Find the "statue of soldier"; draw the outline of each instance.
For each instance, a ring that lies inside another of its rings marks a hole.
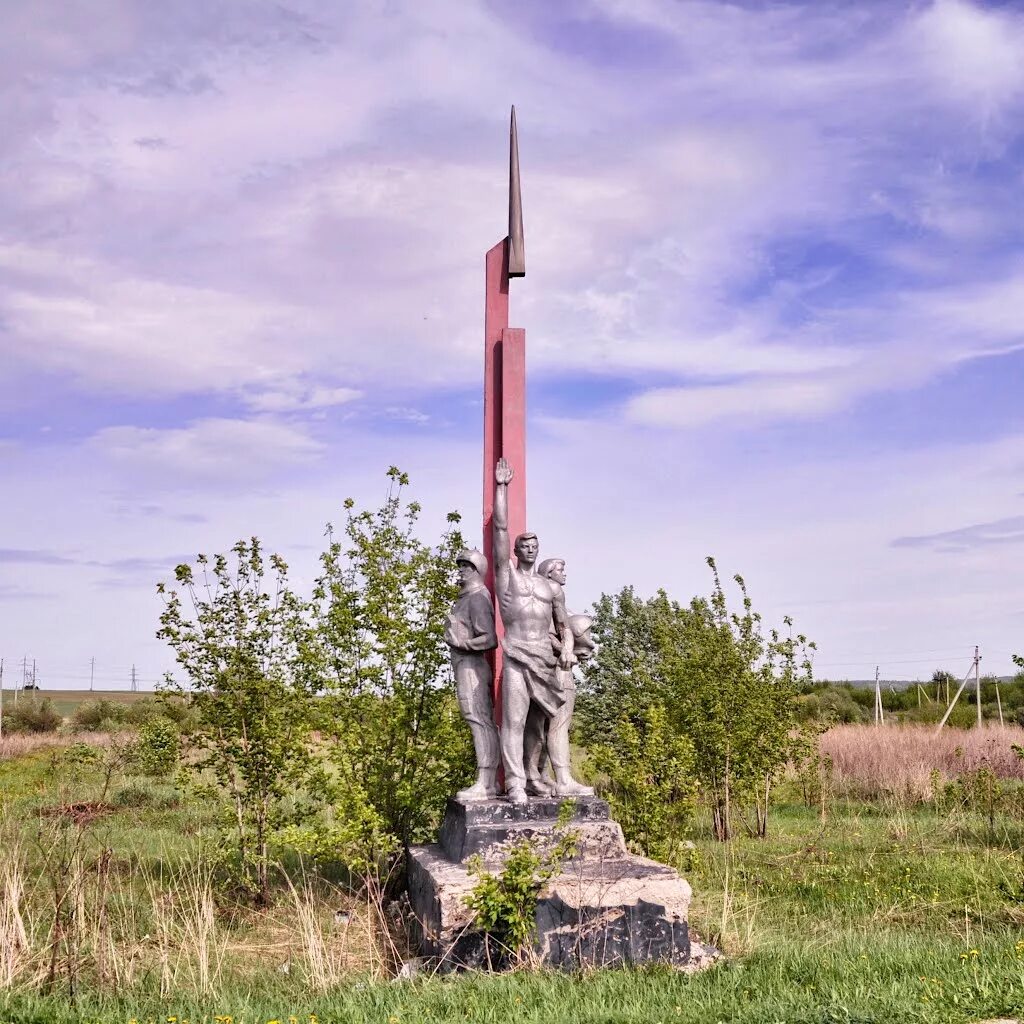
[[[501,746],[507,794],[512,803],[525,803],[527,799],[524,759],[524,734],[531,703],[546,717],[551,718],[566,703],[561,680],[555,673],[556,666],[571,672],[573,641],[561,587],[536,572],[536,561],[539,548],[536,534],[522,533],[515,540],[516,566],[512,565],[508,524],[508,485],[513,476],[513,467],[503,458],[498,461],[495,474],[496,486],[492,525],[495,566],[495,594],[504,627]],[[552,629],[559,638],[560,646],[557,656],[551,640]]]
[[[497,773],[499,762],[499,738],[493,719],[492,696],[493,673],[486,652],[496,648],[497,643],[492,598],[484,583],[487,567],[487,558],[478,549],[463,549],[456,557],[462,588],[449,614],[445,631],[445,640],[450,648],[460,710],[471,731],[474,745],[478,776],[474,783],[456,794],[458,799],[466,800],[491,798],[497,795]]]
[[[595,790],[576,781],[571,774],[569,732],[576,696],[576,685],[572,667],[566,669],[556,664],[555,672],[558,685],[566,700],[551,718],[545,718],[536,707],[531,707],[524,739],[524,761],[527,777],[527,793],[531,795],[567,797],[592,796]],[[595,649],[590,632],[592,621],[589,616],[567,614],[573,641],[573,665],[587,660]],[[536,571],[561,589],[566,584],[565,559],[551,558],[541,562]],[[553,781],[542,773],[545,756],[551,763],[555,777]],[[559,654],[562,643],[560,636],[552,629],[551,640],[554,651]]]

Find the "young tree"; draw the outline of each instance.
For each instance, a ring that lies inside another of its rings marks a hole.
[[[594,622],[591,632],[596,644],[596,652],[583,666],[574,725],[582,742],[589,747],[597,744],[615,746],[623,718],[639,728],[646,710],[653,704],[667,700],[664,651],[682,643],[689,612],[661,591],[654,597],[646,600],[639,598],[632,587],[626,587],[615,596],[602,594],[594,606]]]
[[[814,648],[803,635],[782,637],[774,628],[764,635],[760,613],[755,613],[742,576],[733,576],[742,596],[742,611],[730,612],[715,561],[706,559],[715,580],[711,598],[694,598],[683,644],[665,650],[666,676],[676,698],[670,710],[680,730],[694,746],[695,770],[710,799],[715,837],[725,841],[732,833],[735,804],[751,799],[754,805],[756,834],[766,836],[771,787],[786,764],[802,755],[806,747],[806,726],[798,720],[797,696],[812,677],[807,651]]]
[[[807,651],[815,648],[802,636],[763,630],[741,577],[734,577],[742,596],[742,610],[731,612],[713,559],[708,559],[714,582],[711,598],[695,598],[687,608],[669,600],[663,591],[649,601],[638,600],[630,587],[615,597],[602,596],[595,606],[596,655],[583,671],[580,735],[584,742],[608,753],[603,762],[628,761],[647,787],[676,786],[664,764],[689,765],[692,750],[693,772],[712,807],[714,835],[723,840],[731,836],[736,805],[753,805],[755,833],[766,835],[772,784],[789,761],[803,755],[811,726],[801,722],[798,696],[808,688],[812,677]],[[661,834],[651,810],[659,803],[647,794],[633,801],[636,833]],[[686,745],[674,749],[676,738]],[[665,762],[667,748],[675,751]]]
[[[433,839],[446,799],[472,775],[472,748],[456,702],[444,630],[446,615],[459,590],[454,556],[463,545],[457,513],[447,515],[448,528],[435,548],[416,538],[420,504],[403,498],[409,476],[391,466],[387,498],[380,510],[356,510],[351,498],[344,503],[347,513],[342,542],[330,527],[312,605],[315,644],[311,651],[328,700],[323,704],[330,717],[324,724],[332,759],[341,772],[357,768],[362,787],[387,831],[403,844]]]
[[[275,830],[300,815],[305,796],[319,789],[313,782],[320,772],[310,746],[314,681],[306,655],[310,641],[305,605],[288,587],[286,564],[277,556],[270,556],[269,572],[260,542],[255,538],[235,544],[231,564],[226,556],[198,556],[199,577],[187,563],[176,567],[177,588],[158,587],[165,600],[157,636],[169,642],[186,677],[179,681],[168,675],[162,693],[190,700],[196,716],[189,735],[200,755],[192,764],[197,773],[210,772],[217,790],[228,797],[231,810],[228,828],[236,854],[236,869],[259,903],[266,903],[269,890],[270,840]]]

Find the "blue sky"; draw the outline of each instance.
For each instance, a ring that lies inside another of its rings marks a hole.
[[[1024,8],[998,3],[690,3],[673,0],[569,0],[565,2],[272,3],[9,0],[0,45],[0,460],[0,651],[8,666],[35,656],[44,685],[82,683],[95,656],[98,681],[125,686],[132,663],[150,681],[170,664],[154,635],[160,607],[154,586],[178,559],[257,533],[292,562],[300,586],[308,583],[325,521],[338,519],[344,497],[377,503],[392,462],[409,470],[430,531],[455,507],[479,539],[482,255],[505,231],[508,106],[518,107],[529,276],[513,284],[512,323],[526,328],[529,357],[529,511],[545,553],[567,557],[571,607],[628,583],[687,599],[710,585],[702,557],[713,553],[725,573],[742,572],[768,622],[789,614],[818,644],[822,676],[928,676],[937,665],[965,669],[978,642],[986,671],[1010,671],[1010,653],[1024,649],[1024,413],[1019,395],[1024,374]]]

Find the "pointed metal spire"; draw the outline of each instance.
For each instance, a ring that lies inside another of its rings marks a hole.
[[[509,202],[509,219],[508,234],[509,240],[508,277],[524,277],[526,272],[525,265],[525,252],[519,166],[517,129],[514,104],[511,111],[510,138]]]

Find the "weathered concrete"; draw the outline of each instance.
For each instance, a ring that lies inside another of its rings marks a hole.
[[[463,862],[473,855],[480,855],[488,866],[500,865],[509,846],[522,838],[539,839],[541,851],[557,842],[555,831],[559,809],[566,802],[555,798],[535,798],[524,804],[516,804],[500,799],[464,801],[459,799],[449,800],[440,835],[440,846],[450,861]],[[627,853],[620,825],[610,819],[608,803],[594,797],[582,797],[572,801],[573,812],[569,824],[578,837],[579,857],[604,859],[623,856]]]
[[[692,962],[687,917],[691,894],[690,885],[669,867],[627,852],[619,825],[610,819],[606,802],[594,798],[577,800],[570,826],[580,837],[579,852],[543,890],[537,908],[537,955],[544,963],[567,968],[585,965],[637,964],[656,960],[684,967]],[[449,802],[440,845],[412,847],[409,852],[409,891],[424,954],[438,959],[444,967],[485,966],[487,958],[483,935],[473,929],[473,915],[464,902],[477,881],[466,869],[465,859],[477,852],[493,870],[498,870],[510,843],[527,834],[553,845],[559,800],[534,800],[522,806],[499,800],[465,802],[454,800]]]

